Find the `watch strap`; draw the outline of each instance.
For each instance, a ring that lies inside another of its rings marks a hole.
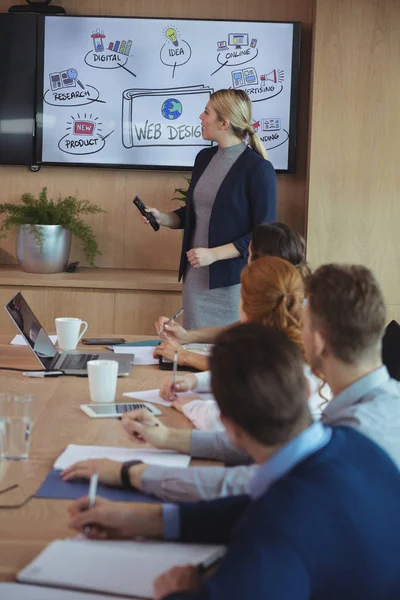
[[[133,489],[133,486],[131,484],[129,475],[129,471],[130,467],[135,466],[133,465],[143,464],[143,461],[139,460],[133,460],[122,463],[120,472],[122,485],[124,489]]]

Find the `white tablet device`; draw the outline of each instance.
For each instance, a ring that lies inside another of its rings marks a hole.
[[[146,408],[152,415],[162,415],[161,411],[151,404],[143,402],[136,402],[132,403],[110,403],[84,404],[80,405],[81,410],[87,415],[92,418],[120,418],[123,414],[133,410]]]

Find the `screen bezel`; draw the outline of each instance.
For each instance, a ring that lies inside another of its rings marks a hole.
[[[18,42],[23,37],[28,51],[23,54],[23,66],[18,64],[18,55],[14,53],[8,54],[8,49],[2,57],[5,70],[3,77],[5,84],[4,98],[5,106],[0,106],[0,126],[3,121],[11,120],[4,117],[3,110],[7,114],[10,109],[12,120],[18,120],[30,121],[25,126],[27,130],[17,133],[0,131],[0,165],[10,166],[19,165],[32,165],[37,156],[36,141],[37,90],[39,81],[37,75],[39,39],[38,34],[38,15],[30,13],[15,15],[5,12],[0,14],[2,31],[4,25],[7,30],[6,35],[14,36],[11,41]],[[20,98],[17,108],[14,102],[6,102],[10,90]],[[13,139],[19,142],[14,144]]]
[[[38,17],[38,39],[37,57],[38,55],[36,106],[36,132],[35,165],[109,169],[132,169],[142,171],[178,171],[183,172],[192,171],[193,167],[185,165],[181,166],[177,165],[172,166],[110,163],[59,162],[47,161],[42,161],[43,133],[43,106],[44,84],[44,53],[45,19],[60,18],[60,15],[48,15]],[[300,47],[301,37],[301,22],[295,21],[275,21],[231,19],[174,18],[174,21],[190,21],[246,23],[283,24],[293,26],[292,45],[292,64],[290,105],[289,114],[288,169],[276,169],[276,173],[296,174],[297,125],[299,102]],[[142,17],[91,15],[64,15],[63,19],[75,18],[86,19],[113,19],[158,20],[166,17]]]

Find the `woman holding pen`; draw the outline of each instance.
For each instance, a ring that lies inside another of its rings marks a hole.
[[[242,271],[241,282],[240,318],[242,322],[259,323],[282,332],[303,351],[303,341],[301,328],[304,293],[302,280],[297,270],[288,262],[276,257],[264,257],[253,262]],[[186,392],[192,390],[196,392],[211,392],[210,371],[197,374],[188,374],[172,379],[168,377],[161,383],[160,396],[172,402],[172,406],[183,413],[199,430],[223,430],[218,408],[215,400],[192,399],[176,397],[176,392]],[[309,408],[315,419],[319,417],[322,407],[332,396],[327,388],[322,396],[321,392],[325,382],[312,373],[310,368],[306,363],[303,370],[309,385]]]
[[[302,278],[309,274],[310,270],[306,262],[304,237],[285,224],[276,222],[277,223],[264,223],[255,228],[249,248],[248,264],[264,256],[273,256],[282,258],[294,265]],[[178,350],[178,365],[190,367],[202,371],[209,369],[207,356],[186,349],[180,344],[212,344],[217,336],[221,331],[223,327],[209,327],[187,331],[175,321],[175,316],[171,318],[162,316],[156,321],[155,326],[157,333],[165,341],[155,348],[154,355],[157,357],[161,356],[172,361],[174,352]],[[225,326],[230,327],[233,323]]]
[[[214,142],[218,145],[201,150],[196,158],[185,206],[173,212],[165,213],[148,206],[147,211],[155,216],[160,225],[175,229],[184,229],[179,275],[183,280],[184,325],[186,329],[230,324],[238,320],[238,305],[240,293],[240,272],[246,264],[251,233],[258,224],[276,220],[276,176],[265,149],[252,125],[252,104],[246,93],[241,90],[224,89],[211,95],[204,112],[200,115],[203,139]]]

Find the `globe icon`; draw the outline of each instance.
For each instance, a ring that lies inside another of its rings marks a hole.
[[[180,101],[174,98],[166,99],[162,105],[161,110],[163,117],[169,120],[174,120],[180,117],[183,109]]]

